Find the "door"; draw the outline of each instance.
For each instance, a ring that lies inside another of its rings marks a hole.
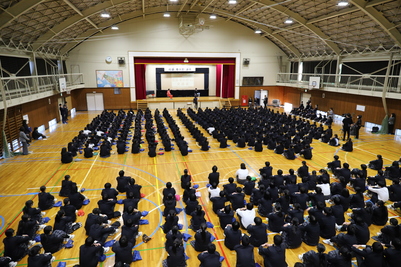
[[[301,98],[302,103],[303,101],[304,107],[306,107],[306,103],[310,100],[311,96],[311,94],[307,93],[302,93]]]
[[[100,110],[104,110],[103,97],[103,93],[88,93],[86,94],[87,104],[87,110],[89,111]]]

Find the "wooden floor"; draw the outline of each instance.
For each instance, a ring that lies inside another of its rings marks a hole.
[[[259,168],[263,167],[265,161],[270,161],[275,171],[282,168],[286,174],[290,168],[298,168],[301,164],[301,158],[291,161],[266,149],[261,154],[245,148],[238,148],[229,140],[230,148],[220,149],[216,141],[209,137],[211,148],[208,152],[202,152],[186,130],[181,129],[193,152],[184,157],[177,150],[165,153],[154,158],[149,158],[146,151],[136,154],[113,155],[106,159],[96,156],[88,160],[79,155],[82,161],[66,164],[60,164],[60,151],[98,112],[78,112],[76,117],[70,119],[68,124],[58,124],[52,132],[45,132],[49,139],[34,141],[29,149],[34,153],[24,156],[20,155],[12,158],[0,160],[0,177],[2,185],[0,196],[0,226],[0,235],[3,240],[5,230],[10,227],[16,229],[21,216],[24,203],[31,198],[37,206],[37,194],[41,185],[45,185],[60,200],[58,193],[63,177],[67,174],[82,188],[86,188],[85,195],[92,201],[82,209],[89,214],[100,198],[100,192],[106,182],[111,182],[114,187],[116,183],[115,178],[122,169],[144,187],[142,191],[146,196],[139,204],[139,209],[149,211],[147,218],[151,224],[141,226],[139,230],[153,238],[149,243],[142,243],[139,238],[135,250],[139,250],[143,260],[131,266],[161,266],[161,261],[167,257],[164,247],[165,236],[159,227],[164,221],[161,215],[161,192],[166,182],[171,181],[178,192],[182,194],[179,182],[180,176],[184,169],[188,169],[202,196],[199,200],[206,210],[206,219],[216,226],[209,230],[216,238],[216,248],[225,259],[222,266],[235,266],[236,260],[235,253],[225,248],[223,231],[219,226],[218,218],[212,211],[206,188],[207,178],[213,164],[219,167],[221,185],[225,183],[229,177],[233,176],[243,161],[252,174],[257,177]],[[334,154],[338,154],[343,162],[348,162],[352,168],[359,168],[360,164],[373,160],[377,154],[382,154],[386,165],[400,158],[401,144],[390,135],[378,135],[365,132],[362,127],[359,141],[355,139],[354,152],[348,153],[315,140],[312,144],[314,156],[312,160],[308,160],[310,171],[324,168],[327,162],[332,160]],[[86,238],[83,227],[75,232],[74,247],[70,249],[63,249],[55,254],[56,260],[53,267],[60,261],[66,262],[68,267],[78,263],[79,247]],[[299,249],[287,249],[287,263],[292,267],[298,260],[298,255],[314,248],[303,244]],[[198,266],[197,253],[188,243],[186,247],[186,253],[189,257],[188,266]],[[189,217],[184,213],[180,213],[180,223],[184,225],[183,231],[193,235],[192,230],[188,229]],[[105,262],[98,266],[114,266],[114,254],[110,251]],[[48,224],[53,225],[55,214],[59,208],[53,208],[45,214],[52,219]],[[371,225],[371,235],[375,235],[381,228]],[[259,264],[263,263],[255,248],[255,258]],[[340,134],[339,125],[334,125],[334,132]],[[79,222],[85,223],[85,216],[77,218]],[[26,265],[27,261],[25,257],[18,266]],[[390,210],[390,216],[396,216],[400,220],[396,212]],[[0,241],[0,251],[3,252],[3,243]],[[108,239],[119,238],[118,233]],[[183,202],[179,202],[178,207],[184,208]],[[175,117],[175,111],[171,109],[170,113]],[[369,170],[369,175],[375,175],[373,171]],[[326,245],[327,250],[333,250],[330,246]],[[179,119],[177,125],[182,125]],[[118,208],[122,211],[122,204]],[[273,239],[270,234],[269,241]]]

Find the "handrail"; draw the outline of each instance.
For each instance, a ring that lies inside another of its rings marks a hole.
[[[83,73],[73,73],[71,74],[41,75],[39,76],[21,76],[1,77],[0,82],[2,83],[5,94],[5,100],[0,94],[0,102],[6,101],[10,101],[10,105],[9,106],[15,105],[15,101],[11,101],[19,98],[22,98],[37,94],[43,95],[44,97],[61,92],[60,88],[59,79],[64,77],[66,81],[66,91],[84,87],[83,78]],[[27,102],[22,99],[17,103]]]
[[[295,73],[278,73],[277,78],[277,83],[293,84],[296,86],[303,88],[309,88],[309,77],[320,77],[320,87],[330,87],[352,89],[356,90],[371,91],[379,92],[383,91],[386,75],[357,74],[319,74],[305,73],[301,74]],[[400,89],[401,81],[401,77],[394,75],[388,75],[388,92],[401,93],[401,87]]]

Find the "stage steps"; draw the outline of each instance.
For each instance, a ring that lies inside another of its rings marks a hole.
[[[221,100],[223,108],[230,109],[232,105],[231,104],[231,103],[229,99],[223,99]]]
[[[141,109],[142,110],[146,110],[148,106],[148,102],[147,101],[137,100],[137,110]]]

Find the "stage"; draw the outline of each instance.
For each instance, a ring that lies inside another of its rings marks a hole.
[[[136,101],[138,109],[146,109],[147,107],[153,110],[156,109],[165,109],[163,108],[172,109],[194,107],[193,100],[194,97],[174,97],[171,99],[167,97],[157,97],[153,98],[149,98],[141,100]],[[227,98],[213,97],[208,96],[202,97],[198,97],[198,107],[203,109],[207,107],[212,109],[216,107],[221,108],[225,107],[230,109],[231,105],[232,98],[228,99]]]

